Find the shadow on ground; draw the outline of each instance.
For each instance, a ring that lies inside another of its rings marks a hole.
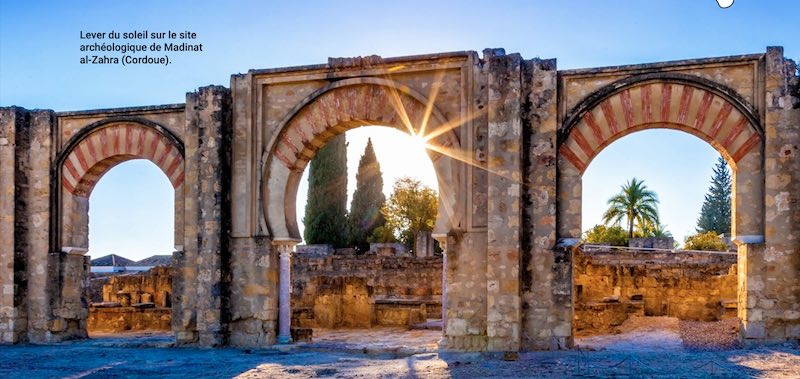
[[[58,377],[65,378],[100,378],[113,377],[136,378],[167,377],[239,378],[374,377],[468,378],[483,377],[530,377],[553,378],[576,377],[641,377],[674,378],[698,377],[709,378],[746,378],[755,377],[800,378],[800,347],[791,344],[747,350],[698,351],[676,350],[638,352],[622,351],[589,351],[535,352],[521,353],[517,361],[504,361],[502,355],[494,354],[427,352],[404,356],[384,351],[374,351],[372,355],[361,352],[343,352],[318,346],[311,348],[301,345],[278,349],[214,349],[154,347],[164,342],[164,335],[144,335],[121,342],[120,337],[106,337],[47,346],[21,345],[0,347],[0,378]]]

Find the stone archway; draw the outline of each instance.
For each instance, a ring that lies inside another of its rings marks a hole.
[[[451,130],[438,131],[440,127],[445,128],[446,119],[433,106],[427,107],[427,99],[408,88],[383,79],[370,78],[345,80],[319,90],[302,102],[281,125],[280,130],[269,144],[270,148],[263,158],[265,170],[262,188],[264,195],[263,207],[268,229],[274,240],[301,240],[296,220],[295,200],[300,179],[306,166],[321,147],[333,137],[356,127],[374,125],[393,127],[406,133],[419,133],[422,124],[426,132],[439,134],[427,142],[436,148],[431,154],[440,187],[439,216],[437,223],[437,232],[444,235],[453,221],[464,217],[452,185],[457,182],[461,163],[447,155],[434,151],[457,151],[460,145],[459,140]],[[282,203],[283,206],[269,206]]]
[[[164,128],[147,121],[131,119],[133,120],[106,120],[90,125],[72,139],[56,161],[60,174],[60,202],[61,206],[58,244],[65,253],[85,253],[88,249],[88,215],[89,197],[98,180],[113,167],[123,162],[134,159],[147,159],[160,168],[171,182],[175,191],[175,237],[176,245],[182,245],[182,225],[183,195],[181,190],[184,180],[184,155],[182,143]]]
[[[558,237],[568,243],[576,243],[581,234],[581,177],[593,159],[607,146],[628,134],[647,129],[663,128],[681,131],[697,136],[719,151],[733,169],[732,218],[732,234],[735,239],[743,243],[763,242],[763,170],[762,165],[763,133],[750,107],[731,91],[698,78],[676,74],[670,75],[647,75],[629,78],[601,89],[586,99],[569,113],[560,132],[559,145],[558,204]]]
[[[147,159],[160,168],[171,182],[175,191],[175,243],[178,250],[183,242],[184,174],[184,154],[182,142],[163,127],[150,121],[136,118],[112,118],[99,121],[80,130],[66,145],[54,162],[53,191],[55,198],[52,218],[54,239],[62,261],[57,265],[62,282],[59,289],[60,299],[53,311],[70,334],[87,337],[86,319],[88,315],[85,286],[89,273],[88,257],[84,256],[89,249],[88,230],[89,199],[93,189],[102,176],[118,164],[133,159]]]
[[[700,78],[677,74],[653,74],[631,77],[610,85],[589,96],[568,114],[559,135],[557,187],[558,217],[556,226],[559,239],[563,245],[578,245],[581,236],[582,176],[591,162],[603,149],[624,136],[642,130],[662,128],[680,131],[696,136],[714,147],[727,161],[732,170],[732,239],[739,245],[738,274],[738,313],[742,320],[747,308],[747,298],[744,285],[751,274],[747,271],[748,253],[754,246],[764,243],[764,193],[765,177],[763,164],[764,134],[756,117],[754,108],[732,91]]]
[[[262,184],[264,213],[268,230],[280,253],[279,312],[278,341],[285,342],[291,341],[289,320],[291,316],[289,295],[292,247],[301,240],[298,226],[295,205],[299,183],[306,166],[318,151],[330,139],[353,128],[370,125],[388,126],[410,134],[432,134],[428,144],[435,151],[430,153],[439,184],[439,210],[434,233],[440,240],[444,240],[448,231],[461,226],[464,213],[460,206],[464,200],[455,188],[463,175],[463,163],[452,157],[452,152],[461,149],[459,140],[441,113],[421,95],[406,87],[385,79],[373,78],[360,78],[340,81],[316,91],[299,104],[282,123],[270,144],[263,160],[265,169]]]

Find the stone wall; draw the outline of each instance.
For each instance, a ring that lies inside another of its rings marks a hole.
[[[737,270],[737,255],[678,252],[658,252],[607,250],[595,250],[585,251],[576,247],[573,257],[573,266],[575,313],[574,326],[576,333],[609,332],[613,326],[619,325],[630,315],[659,316],[670,316],[685,320],[716,321],[725,315],[726,305],[736,303],[738,283]]]
[[[90,297],[93,302],[108,302],[133,304],[138,303],[152,303],[158,307],[171,307],[172,279],[174,272],[173,267],[159,266],[151,269],[144,273],[123,275],[114,275],[91,278],[91,290]]]
[[[149,308],[127,307],[119,307],[105,308],[90,306],[87,327],[89,333],[100,332],[152,331],[171,331],[171,308]]]
[[[171,330],[172,308],[172,279],[174,272],[173,267],[159,266],[151,269],[144,273],[123,275],[112,275],[92,278],[90,282],[90,302],[87,326],[89,332],[103,331],[112,332],[151,330]]]
[[[421,258],[407,257],[385,257],[374,255],[335,255],[323,256],[295,254],[292,263],[292,294],[293,326],[331,328],[347,327],[364,328],[380,325],[405,326],[432,318],[441,318],[442,270],[442,256]]]

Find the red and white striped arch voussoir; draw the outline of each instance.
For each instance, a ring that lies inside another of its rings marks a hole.
[[[707,90],[685,84],[664,82],[641,84],[613,94],[586,112],[571,130],[568,137],[560,146],[560,153],[581,172],[585,170],[594,157],[604,148],[615,140],[635,131],[650,127],[661,127],[684,131],[697,136],[726,152],[728,156],[733,162],[737,162],[761,142],[761,137],[744,114],[740,113],[728,100]]]
[[[92,132],[77,144],[63,162],[62,170],[62,184],[65,190],[77,196],[88,196],[99,179],[109,170],[116,165],[125,161],[133,159],[147,159],[157,165],[168,177],[174,188],[181,186],[184,180],[184,159],[180,150],[170,138],[153,128],[133,123],[120,123],[101,128]]]

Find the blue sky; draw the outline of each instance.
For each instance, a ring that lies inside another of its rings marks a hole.
[[[560,69],[614,65],[763,52],[768,45],[783,45],[788,58],[800,58],[799,27],[800,1],[737,0],[731,8],[723,10],[712,0],[614,1],[417,1],[395,2],[361,1],[296,1],[283,3],[258,1],[175,1],[99,2],[84,1],[50,2],[25,0],[0,3],[0,105],[71,110],[184,102],[186,92],[211,84],[229,85],[230,75],[252,69],[323,63],[330,56],[382,55],[393,56],[501,47],[526,57],[557,58]],[[603,207],[608,187],[612,193],[630,176],[642,177],[661,197],[665,221],[678,236],[694,223],[707,185],[716,153],[707,145],[687,135],[659,131],[634,134],[613,144],[592,163],[584,179],[584,202]],[[157,169],[144,162],[134,162],[114,168],[98,185],[92,197],[92,220],[108,224],[124,215],[149,210],[121,230],[137,237],[123,243],[117,228],[101,233],[93,223],[90,249],[95,256],[112,250],[134,258],[172,250],[172,230],[159,237],[143,228],[163,224],[152,219],[171,218],[171,194],[142,199],[127,196],[118,208],[101,206],[100,199],[141,184],[140,196],[159,191]],[[175,54],[171,66],[103,66],[79,65],[79,31],[138,31],[193,30],[206,51],[199,54]],[[665,154],[655,154],[653,149],[665,147]],[[634,161],[632,149],[642,149]],[[666,212],[682,215],[667,217]],[[587,219],[593,212],[584,210]],[[686,226],[677,219],[689,220]],[[114,171],[131,173],[114,175]]]

